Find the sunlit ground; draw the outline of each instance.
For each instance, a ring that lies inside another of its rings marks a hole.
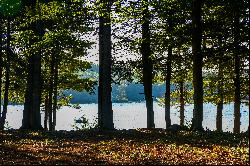
[[[139,130],[107,131],[101,132],[96,130],[86,131],[79,131],[41,132],[31,132],[9,131],[0,132],[0,164],[212,164],[228,164],[232,165],[237,164],[249,164],[249,137],[245,134],[240,134],[236,135],[228,133],[206,132],[181,131],[174,133],[161,129],[149,130],[141,129]]]

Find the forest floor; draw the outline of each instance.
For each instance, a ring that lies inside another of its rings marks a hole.
[[[45,164],[54,165],[69,165],[73,164],[86,165],[96,165],[123,164],[127,165],[132,164],[166,164],[171,165],[178,164],[187,165],[185,164],[208,165],[231,165],[240,164],[249,165],[249,136],[245,134],[219,133],[217,132],[200,132],[186,131],[172,132],[161,129],[148,130],[146,129],[138,129],[136,130],[129,130],[101,131],[94,130],[78,131],[35,132],[14,130],[12,131],[0,131],[0,165],[10,165],[14,164],[29,165]]]

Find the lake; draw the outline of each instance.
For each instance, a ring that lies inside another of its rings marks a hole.
[[[125,129],[146,128],[146,109],[145,102],[135,103],[113,103],[114,119],[114,125],[116,129]],[[80,104],[81,109],[77,109],[70,107],[65,106],[58,110],[57,115],[57,123],[56,130],[75,130],[72,126],[74,123],[74,119],[79,119],[83,115],[88,119],[89,123],[93,126],[97,119],[97,113],[98,105],[94,103],[92,104]],[[22,121],[23,105],[10,105],[8,108],[7,118],[8,126],[11,128],[18,129],[21,125]],[[209,104],[204,104],[204,114],[203,127],[212,130],[216,129],[216,106]],[[233,104],[224,105],[223,116],[223,131],[233,132],[233,121],[234,120],[233,113]],[[156,101],[154,102],[155,124],[155,128],[165,128],[165,117],[164,108],[159,106]],[[249,123],[249,107],[241,104],[241,131],[246,131],[248,127]],[[193,105],[185,106],[185,123],[189,125],[191,124]],[[171,124],[179,124],[179,112],[177,108],[172,107],[171,112]],[[43,123],[44,116],[43,111],[41,114]]]

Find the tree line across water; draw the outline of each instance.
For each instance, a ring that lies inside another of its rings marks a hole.
[[[191,129],[196,130],[203,130],[202,124],[203,118],[203,103],[211,102],[217,105],[216,127],[218,131],[222,131],[223,104],[234,102],[234,133],[240,133],[240,107],[241,103],[249,104],[249,77],[250,73],[249,66],[250,59],[249,52],[249,2],[245,0],[185,0],[181,1],[173,0],[111,0],[1,0],[0,5],[0,94],[1,98],[0,121],[0,129],[4,129],[8,103],[11,101],[24,103],[23,119],[21,129],[41,130],[43,129],[53,131],[56,125],[56,110],[61,106],[69,103],[70,97],[63,94],[63,90],[70,89],[81,91],[93,92],[98,84],[98,128],[103,129],[114,129],[111,95],[112,89],[112,83],[121,84],[125,82],[142,83],[144,88],[142,94],[145,98],[147,111],[147,128],[155,128],[153,105],[152,84],[157,83],[166,83],[165,96],[160,100],[165,106],[165,114],[166,128],[171,127],[170,111],[172,99],[180,105],[180,126],[184,125],[184,114],[185,104],[194,103],[192,124]],[[98,43],[99,71],[97,75],[84,75],[92,64],[86,57],[91,54],[90,50],[96,47],[95,43]],[[41,125],[41,108],[45,110],[44,129]],[[174,91],[169,90],[172,84],[176,87]]]

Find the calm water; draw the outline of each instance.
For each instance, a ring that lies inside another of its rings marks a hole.
[[[115,128],[119,129],[146,128],[146,107],[144,102],[140,103],[113,103],[114,118],[114,122]],[[57,123],[56,130],[73,130],[74,119],[79,119],[83,115],[88,119],[89,123],[93,125],[96,122],[98,105],[96,104],[81,104],[81,109],[77,109],[69,107],[62,107],[57,113]],[[15,106],[8,106],[9,111],[7,115],[7,120],[10,128],[18,129],[21,126],[23,105],[17,105]],[[204,114],[203,127],[212,130],[216,129],[216,107],[211,104],[204,104]],[[233,104],[224,105],[223,116],[223,131],[228,131],[232,132],[233,128]],[[155,120],[155,126],[158,128],[165,128],[165,119],[164,108],[157,105],[156,101],[154,104]],[[242,104],[241,109],[241,131],[246,131],[248,127],[249,123],[249,107]],[[186,124],[191,124],[193,106],[185,106],[185,120]],[[179,124],[179,113],[177,108],[172,107],[171,112],[171,116],[172,124]],[[42,112],[42,124],[44,116]]]

